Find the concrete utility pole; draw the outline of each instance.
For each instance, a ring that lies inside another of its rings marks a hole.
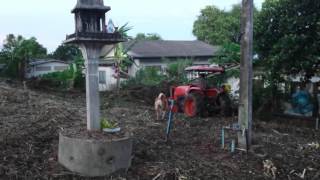
[[[240,101],[238,121],[242,132],[238,134],[238,139],[239,147],[243,149],[249,148],[251,144],[252,138],[252,61],[253,55],[252,51],[253,45],[253,0],[242,0],[241,28],[242,35],[241,40],[241,51],[240,74]]]

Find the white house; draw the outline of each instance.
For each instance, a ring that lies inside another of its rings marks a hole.
[[[34,60],[30,62],[27,66],[26,71],[26,78],[38,77],[42,75],[50,73],[59,71],[63,71],[69,68],[69,64],[66,62],[58,60],[51,59],[45,60],[47,59],[37,59],[39,60]]]
[[[115,77],[115,70],[114,63],[108,62],[100,61],[98,69],[99,77],[99,91],[108,91],[112,90],[116,88],[117,80]]]
[[[192,60],[194,65],[210,65],[209,60],[214,57],[219,48],[218,46],[213,46],[208,44],[201,41],[179,41],[157,40],[150,40],[136,41],[135,40],[124,43],[125,51],[126,49],[127,54],[134,63],[128,70],[128,74],[133,77],[139,69],[149,67],[155,67],[164,72],[169,62],[173,62],[182,59],[188,59]]]
[[[115,51],[115,45],[106,45],[102,50],[101,56],[106,57],[104,58],[108,60],[100,60],[98,69],[99,81],[99,91],[103,91],[112,90],[115,86],[116,88],[116,80],[113,76],[115,72],[114,67],[113,69],[114,63],[115,62],[111,59],[110,58],[114,57]]]

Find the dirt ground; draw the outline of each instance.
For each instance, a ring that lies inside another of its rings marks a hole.
[[[149,180],[201,180],[224,179],[229,180],[238,179],[320,179],[320,147],[319,142],[320,132],[306,126],[306,123],[290,123],[291,119],[271,119],[267,121],[260,121],[254,117],[254,143],[253,150],[247,153],[239,151],[231,153],[229,149],[221,149],[220,136],[222,126],[229,125],[236,122],[236,117],[230,118],[217,117],[188,119],[179,114],[174,115],[174,124],[169,143],[164,142],[166,121],[155,121],[155,115],[149,99],[137,98],[130,92],[122,92],[121,96],[117,98],[114,94],[106,93],[101,95],[102,116],[110,119],[117,120],[123,128],[132,133],[134,141],[132,166],[126,174],[115,174],[108,177],[90,179]],[[84,125],[85,113],[85,93],[62,93],[34,90],[24,90],[21,85],[14,83],[10,85],[0,80],[0,179],[89,179],[68,171],[57,163],[58,133],[60,129]],[[235,137],[235,133],[228,133],[227,138],[227,144],[229,147],[229,141]]]

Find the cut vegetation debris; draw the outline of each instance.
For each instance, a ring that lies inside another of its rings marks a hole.
[[[114,174],[112,178],[116,180],[148,180],[152,179],[163,180],[171,179],[176,180],[197,180],[226,179],[230,180],[247,179],[269,179],[276,175],[276,179],[320,179],[320,158],[317,143],[320,137],[320,132],[301,125],[289,125],[276,119],[271,119],[267,123],[254,118],[254,144],[257,148],[252,152],[247,153],[238,151],[234,153],[221,149],[220,129],[234,123],[236,118],[223,118],[219,117],[201,118],[186,118],[180,114],[174,114],[173,127],[169,143],[165,143],[165,131],[166,125],[165,121],[156,122],[152,103],[148,103],[150,97],[143,93],[146,88],[121,90],[119,97],[111,93],[101,94],[101,100],[102,116],[117,120],[118,125],[127,132],[132,133],[134,138],[132,166],[126,174]],[[23,86],[15,83],[7,84],[0,80],[0,179],[82,179],[76,174],[68,171],[57,163],[58,135],[60,130],[77,126],[81,127],[85,126],[85,93],[61,93],[36,90],[24,90]],[[151,98],[153,100],[160,90],[153,88],[155,96]],[[94,178],[97,179],[111,179],[110,177]],[[302,145],[313,148],[298,148]],[[264,166],[264,160],[271,160]],[[269,177],[264,173],[268,171]]]

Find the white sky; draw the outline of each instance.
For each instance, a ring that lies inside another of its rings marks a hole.
[[[192,34],[193,23],[196,19],[202,9],[207,5],[215,5],[222,9],[228,10],[234,4],[241,2],[241,0],[188,0],[161,0],[104,0],[106,5],[111,6],[111,11],[108,12],[107,17],[111,18],[117,26],[121,26],[127,22],[134,28],[128,33],[133,36],[139,32],[148,33],[159,33],[164,39],[171,40],[192,40],[196,39]],[[65,34],[70,34],[74,32],[74,18],[70,11],[76,5],[76,0],[0,0],[0,47],[4,38],[8,33],[19,34],[28,37],[33,36],[51,52],[65,39]],[[256,6],[260,9],[261,5],[264,0],[254,0]]]

